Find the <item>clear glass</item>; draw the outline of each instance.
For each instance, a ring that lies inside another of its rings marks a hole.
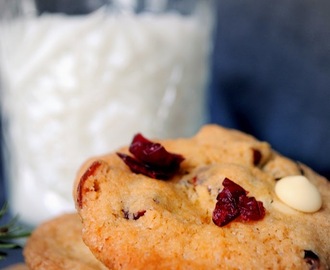
[[[91,156],[106,153],[129,143],[135,133],[141,132],[147,137],[170,138],[193,135],[207,120],[206,96],[209,74],[209,59],[212,48],[213,8],[211,0],[122,0],[106,1],[94,0],[56,1],[0,0],[0,23],[1,111],[3,122],[4,156],[11,211],[19,216],[24,223],[35,225],[51,217],[74,209],[72,198],[72,187],[76,172],[84,160]]]

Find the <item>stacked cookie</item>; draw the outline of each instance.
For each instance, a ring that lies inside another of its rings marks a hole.
[[[130,145],[108,155],[92,158],[84,164],[78,174],[73,191],[77,212],[61,216],[38,227],[27,242],[24,253],[27,264],[30,270],[39,269],[328,269],[330,265],[330,183],[307,167],[278,154],[269,145],[239,131],[226,129],[215,125],[209,125],[202,128],[195,137],[170,140],[150,140],[138,133]]]

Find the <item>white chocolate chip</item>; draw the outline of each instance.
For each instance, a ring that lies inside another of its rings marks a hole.
[[[275,192],[279,199],[287,205],[299,211],[312,213],[317,211],[321,208],[322,204],[321,196],[318,190],[305,176],[299,175],[289,176],[283,178],[276,183],[275,188]]]

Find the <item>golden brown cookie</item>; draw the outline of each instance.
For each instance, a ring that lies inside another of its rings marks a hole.
[[[203,128],[193,138],[157,141],[169,152],[182,155],[184,159],[175,175],[168,180],[154,179],[143,174],[133,173],[130,169],[116,153],[90,159],[83,166],[75,182],[74,195],[77,210],[83,221],[83,240],[97,258],[111,269],[329,269],[330,259],[330,183],[305,166],[292,161],[280,155],[271,149],[270,145],[238,131],[226,129],[215,125],[210,125]],[[289,175],[302,175],[317,187],[322,199],[322,208],[312,214],[298,211],[282,202],[275,193],[275,186],[278,180]],[[231,211],[231,205],[235,205],[235,217],[230,222],[216,226],[214,219]],[[245,189],[236,196],[237,187],[233,192],[228,192],[232,187],[224,188],[225,178]],[[227,202],[230,206],[220,213],[215,211],[217,202],[223,207]],[[127,147],[117,151],[125,155],[132,156]],[[254,221],[252,213],[260,213],[260,218]]]
[[[24,255],[26,263],[29,269],[34,270],[72,270],[76,269],[83,270],[102,270],[107,268],[100,263],[93,255],[83,242],[81,238],[81,232],[82,226],[79,216],[76,214],[66,214],[46,222],[38,227],[29,238],[24,249]]]

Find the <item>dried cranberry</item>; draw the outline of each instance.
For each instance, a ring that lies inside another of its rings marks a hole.
[[[138,220],[140,217],[145,216],[143,215],[147,212],[144,210],[140,211],[138,211],[138,212],[133,214],[133,218],[134,220]]]
[[[217,197],[218,202],[217,200],[216,206],[213,212],[213,216],[212,217],[213,221],[216,225],[221,227],[226,225],[233,220],[238,217],[240,213],[235,199],[231,193],[228,189],[224,188],[219,194]]]
[[[83,205],[83,196],[86,191],[84,187],[85,183],[89,177],[94,175],[97,169],[101,166],[101,162],[97,160],[92,163],[82,176],[79,182],[77,189],[77,203],[80,209]],[[94,183],[94,188],[99,189],[99,187],[97,183]]]
[[[130,220],[137,220],[141,217],[145,215],[144,214],[146,213],[146,210],[142,210],[132,214],[130,212],[123,210],[122,211],[124,215],[124,218]]]
[[[194,176],[194,178],[193,176],[191,180],[190,178],[189,184],[190,183],[195,186],[197,185],[198,178],[196,177],[198,176]]]
[[[263,206],[262,202],[256,201],[255,197],[250,197],[246,196],[248,192],[243,188],[226,177],[222,183],[224,187],[217,197],[217,202],[215,208],[213,212],[212,220],[216,225],[221,227],[226,225],[235,219],[240,216],[244,221],[258,220],[262,219],[265,215],[265,210]]]
[[[262,219],[265,215],[265,210],[262,202],[256,200],[254,197],[240,196],[239,199],[238,208],[239,206],[241,218],[245,221],[254,220],[256,221]]]
[[[226,177],[223,181],[222,185],[223,185],[225,189],[229,190],[229,191],[237,200],[240,196],[244,195],[247,195],[247,191],[239,185],[234,182],[231,180],[227,178]],[[220,192],[218,196],[221,194]]]
[[[178,171],[180,167],[180,163],[184,160],[183,156],[176,154],[168,152],[160,143],[155,143],[149,140],[144,137],[140,134],[135,135],[131,144],[129,150],[133,155],[133,157],[122,153],[116,153],[126,164],[130,168],[132,172],[136,173],[140,173],[153,178],[165,180],[172,178],[177,171]]]
[[[313,251],[309,250],[304,250],[304,259],[309,266],[310,264],[310,270],[313,270],[320,269],[320,260],[318,256]]]
[[[260,151],[256,149],[252,148],[253,154],[253,165],[257,166],[260,162],[262,158],[262,155]]]
[[[157,168],[147,165],[149,164],[143,163],[132,157],[128,155],[121,153],[117,153],[117,154],[125,163],[130,169],[133,172],[139,174],[139,173],[148,176],[152,178],[165,180],[170,178],[172,175],[170,171],[163,171],[165,170],[161,168]]]
[[[137,159],[150,165],[158,167],[170,167],[174,166],[174,167],[178,166],[183,159],[181,155],[170,153],[159,143],[155,143],[149,140],[144,137],[140,134],[135,135],[131,144],[129,150]]]

